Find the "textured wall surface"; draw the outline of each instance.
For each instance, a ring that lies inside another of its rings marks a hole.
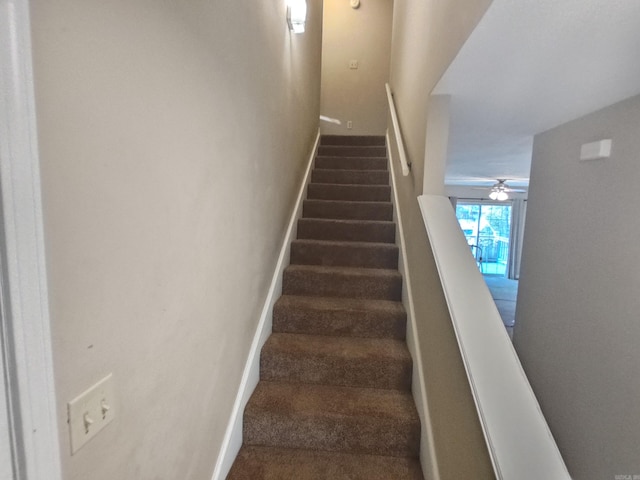
[[[309,2],[307,33],[293,36],[286,27],[285,0],[220,2],[33,0],[32,5],[33,50],[56,384],[65,480],[210,480],[286,225],[317,128],[319,114],[322,2]],[[73,456],[69,455],[65,403],[110,372],[114,374],[118,412],[116,420]]]
[[[417,334],[421,344],[427,394],[434,436],[436,460],[442,479],[493,478],[493,472],[441,285],[416,197],[422,193],[428,104],[431,91],[479,20],[489,4],[489,0],[478,1],[460,0],[447,2],[395,0],[390,78],[408,157],[413,164],[410,176],[402,177],[396,151],[393,167],[399,180],[399,209],[403,218],[409,263],[409,276],[412,284],[417,324]],[[425,477],[432,478],[425,470]]]
[[[387,103],[385,89],[385,84],[389,77],[393,0],[370,0],[362,1],[358,9],[352,9],[348,0],[324,0],[321,113],[324,115],[341,120],[341,125],[322,123],[322,133],[344,135],[384,135],[386,128]],[[349,69],[350,60],[358,60],[358,69]],[[353,121],[353,129],[347,129],[347,121]]]
[[[640,307],[640,225],[635,198],[640,178],[638,164],[640,112],[640,97],[634,97],[535,136],[527,216],[514,336],[514,343],[571,474],[577,480],[595,480],[640,475],[640,430],[638,420],[640,416],[640,325],[637,318]],[[613,139],[611,159],[579,162],[581,145],[603,139]]]
[[[390,82],[394,96],[408,156],[412,166],[412,174],[416,195],[422,194],[428,105],[431,92],[454,58],[490,4],[492,0],[461,0],[449,1],[427,0],[423,1],[395,0],[392,41]]]

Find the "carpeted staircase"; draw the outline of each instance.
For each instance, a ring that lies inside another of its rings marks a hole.
[[[406,314],[401,302],[402,278],[397,268],[398,258],[384,137],[324,136],[321,141],[298,228],[298,238],[292,242],[290,264],[284,272],[282,296],[273,307],[273,332],[261,351],[260,380],[244,412],[243,445],[227,479],[332,479],[395,480],[423,478],[419,462],[420,423],[411,393],[412,361],[405,342]]]

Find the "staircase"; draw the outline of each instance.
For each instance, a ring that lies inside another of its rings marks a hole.
[[[273,332],[261,351],[260,380],[244,411],[243,445],[227,478],[231,480],[246,479],[338,479],[395,480],[423,478],[419,462],[420,423],[411,393],[412,360],[405,343],[406,313],[401,303],[402,278],[397,268],[398,258],[384,137],[356,137],[324,136],[321,141],[298,228],[298,238],[292,242],[290,264],[284,272],[282,296],[273,307]]]

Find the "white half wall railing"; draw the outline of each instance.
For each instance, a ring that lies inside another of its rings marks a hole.
[[[400,126],[398,119],[392,92],[389,84],[387,82],[385,85],[391,118],[398,150],[403,176],[407,176],[409,174],[411,166],[407,159],[406,152],[403,141]]]
[[[467,244],[448,198],[436,195],[421,195],[418,200],[434,256],[456,336],[496,476],[500,480],[570,480],[569,474],[498,312],[495,304]]]

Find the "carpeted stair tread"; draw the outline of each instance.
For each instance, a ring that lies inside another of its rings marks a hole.
[[[340,156],[336,157],[326,156],[319,156],[316,158],[315,167],[317,169],[334,169],[357,170],[386,170],[388,161],[386,157],[350,157]]]
[[[406,312],[401,302],[382,300],[327,297],[314,297],[283,295],[278,300],[274,306],[273,315],[273,331],[283,333],[293,333],[355,337],[404,339],[406,334]]]
[[[391,198],[391,187],[388,185],[365,185],[333,184],[310,183],[307,190],[307,199],[335,200],[360,201],[378,201],[389,202]]]
[[[291,245],[290,264],[296,264],[374,268],[393,269],[398,267],[398,248],[395,244],[366,242],[333,241],[306,239],[293,240]]]
[[[412,361],[405,342],[400,340],[367,338],[343,337],[281,333],[273,333],[262,348],[260,367],[261,380],[330,385],[336,385],[385,389],[410,390],[411,383]]]
[[[297,239],[290,244],[290,265],[283,271],[282,294],[272,308],[272,332],[262,347],[260,355],[260,379],[243,412],[243,444],[227,478],[231,480],[289,479],[304,480],[417,480],[423,478],[419,461],[420,421],[411,391],[413,364],[406,344],[407,314],[402,303],[402,276],[398,270],[398,254],[385,137],[323,135],[321,139],[296,232]]]
[[[282,294],[289,295],[318,296],[322,297],[367,298],[400,301],[402,288],[402,277],[397,270],[347,267],[335,267],[308,265],[290,265],[284,270]]]
[[[243,446],[229,475],[226,480],[341,480],[423,480],[419,461],[415,458],[372,455],[359,455],[340,452],[334,452],[254,446]]]
[[[384,185],[389,185],[389,174],[388,170],[356,170],[334,169],[313,169],[310,183],[348,184]]]
[[[420,423],[411,393],[407,391],[320,385],[296,384],[260,381],[246,406],[244,417],[244,437],[246,445],[258,445],[396,456],[413,456],[418,454],[420,438]]]
[[[318,156],[335,156],[358,157],[385,157],[387,153],[385,146],[373,146],[351,145],[320,145],[317,152]]]
[[[385,146],[385,136],[360,136],[352,135],[354,136],[336,135],[322,135],[321,138],[320,145],[335,145],[346,146],[350,145],[373,146]]]
[[[366,242],[395,243],[395,223],[388,221],[355,220],[335,219],[322,219],[302,218],[298,220],[297,229],[297,233],[298,239],[311,239],[345,241],[359,241]]]
[[[308,218],[321,218],[342,219],[365,220],[374,220],[391,221],[393,218],[393,204],[390,202],[373,202],[326,200],[320,200],[312,199],[303,201],[303,217]]]

